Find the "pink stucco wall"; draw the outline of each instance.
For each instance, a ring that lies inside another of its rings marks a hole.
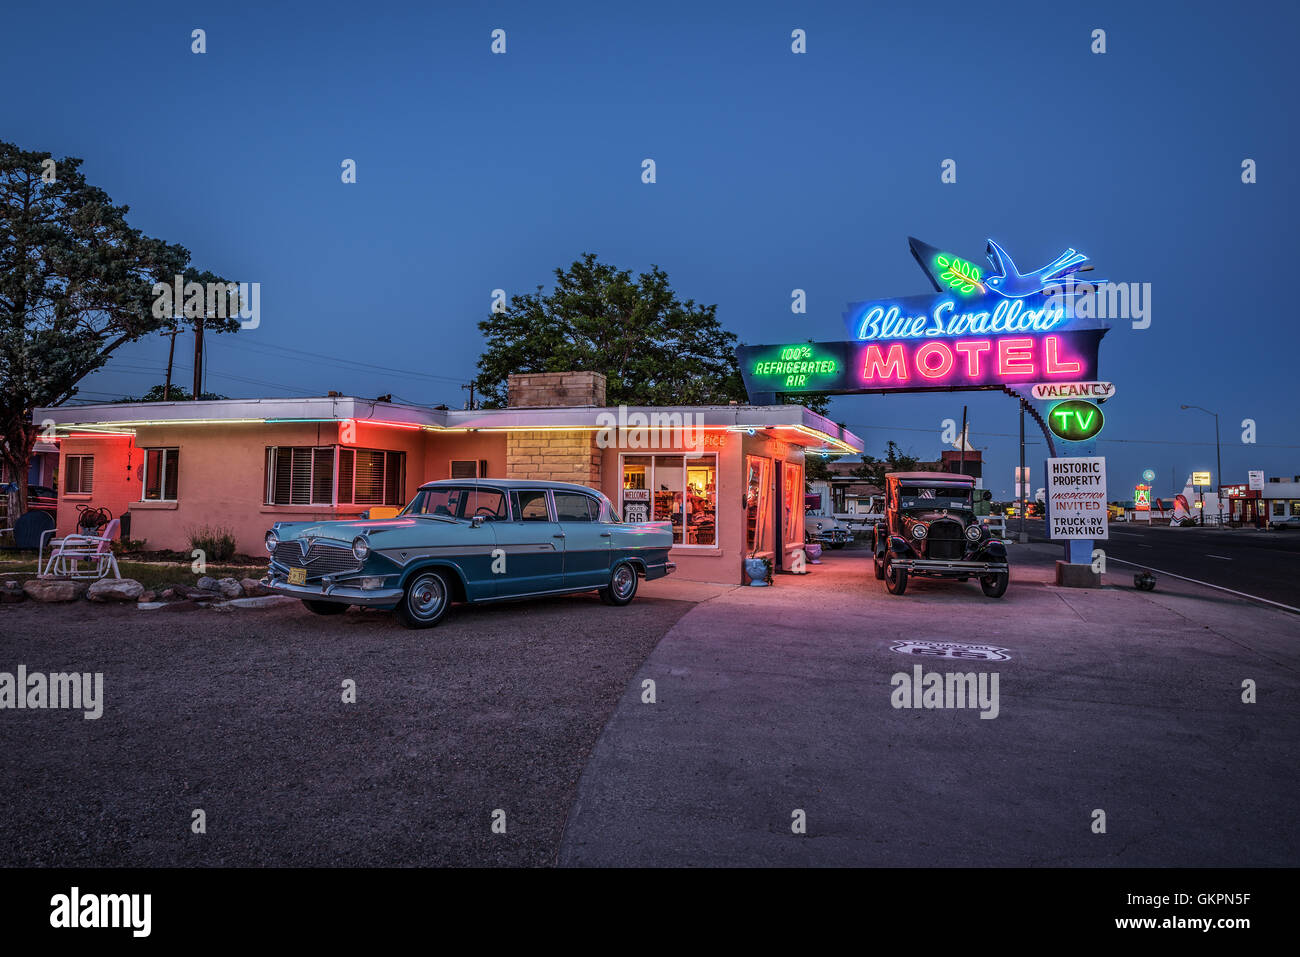
[[[266,447],[331,445],[351,437],[354,447],[406,452],[406,500],[426,481],[449,478],[452,459],[487,460],[487,477],[507,476],[507,432],[429,432],[362,422],[350,424],[354,434],[340,434],[349,425],[333,422],[175,425],[138,427],[136,438],[113,436],[63,438],[61,454],[95,454],[95,492],[89,496],[60,496],[58,526],[61,534],[73,530],[77,505],[86,502],[110,508],[117,517],[131,510],[131,538],[146,540],[149,548],[188,551],[190,530],[203,525],[232,529],[239,552],[260,558],[264,534],[274,521],[316,521],[357,516],[362,506],[281,506],[264,504]],[[745,496],[745,455],[761,455],[773,459],[772,483],[782,482],[781,463],[804,464],[803,447],[757,434],[711,432],[706,451],[718,454],[716,546],[676,547],[671,551],[680,579],[728,583],[743,582],[741,563],[747,555]],[[181,454],[176,502],[142,502],[140,471],[145,448],[177,448]],[[654,449],[602,449],[599,488],[617,504],[623,479],[620,453],[673,452],[668,446]],[[785,543],[783,564],[789,569],[791,553],[803,544],[802,490],[800,486],[791,540]]]

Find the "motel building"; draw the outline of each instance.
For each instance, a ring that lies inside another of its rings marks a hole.
[[[548,373],[510,376],[507,409],[452,411],[343,396],[89,405],[35,410],[34,422],[55,422],[58,451],[58,535],[75,531],[80,507],[105,508],[123,521],[123,537],[146,541],[148,549],[190,550],[190,531],[204,526],[230,528],[241,554],[262,555],[264,534],[273,523],[380,517],[407,503],[422,483],[441,479],[531,479],[579,483],[604,492],[627,521],[670,521],[676,538],[670,557],[680,578],[723,583],[742,582],[742,559],[769,556],[777,569],[789,569],[804,540],[804,455],[808,449],[849,455],[863,451],[858,437],[800,405],[606,408],[604,376],[597,373]]]

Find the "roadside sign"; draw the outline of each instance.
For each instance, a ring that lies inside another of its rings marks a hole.
[[[1115,386],[1109,382],[1090,381],[1088,382],[1052,383],[1039,383],[1032,386],[1031,393],[1035,399],[1041,400],[1083,398],[1103,400],[1112,397],[1115,393]]]
[[[1264,472],[1261,470],[1250,470],[1248,473],[1248,489],[1253,490],[1262,491],[1264,488]]]
[[[1059,403],[1052,407],[1046,416],[1049,430],[1058,437],[1068,441],[1084,441],[1093,437],[1101,431],[1104,424],[1104,416],[1098,406],[1085,400],[1071,399]]]
[[[1208,487],[1211,483],[1211,473],[1208,471],[1194,471],[1192,475],[1192,482],[1193,486],[1203,486]]]
[[[1151,469],[1147,469],[1143,471],[1142,476],[1143,482],[1148,484],[1154,481],[1156,477],[1155,471]]]
[[[1150,511],[1150,486],[1146,485],[1137,485],[1134,491],[1134,505],[1136,511]]]
[[[1047,497],[1050,538],[1054,540],[1085,539],[1108,540],[1107,490],[1104,457],[1064,457],[1047,459]]]

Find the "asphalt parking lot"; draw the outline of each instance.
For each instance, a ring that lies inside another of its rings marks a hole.
[[[985,599],[976,585],[911,581],[905,596],[887,596],[861,550],[832,553],[806,578],[782,577],[775,588],[731,590],[695,607],[658,645],[620,702],[583,776],[560,856],[566,865],[1159,866],[1295,866],[1300,860],[1295,744],[1300,731],[1300,617],[1168,579],[1150,593],[1134,590],[1131,570],[1106,575],[1103,589],[1060,589],[1050,583],[1058,546],[1012,547],[1013,581],[1003,600]],[[979,709],[896,708],[894,675],[914,676],[917,666],[925,673],[999,675],[998,716],[984,719]],[[949,660],[906,653],[894,645],[912,639],[998,646],[1007,660]],[[646,706],[637,692],[645,678],[657,682],[657,702]],[[1258,703],[1243,703],[1243,680],[1255,682]],[[791,829],[802,811],[807,833]]]
[[[80,712],[4,710],[0,719],[0,866],[551,865],[579,775],[612,708],[650,650],[690,604],[646,597],[625,608],[606,608],[593,595],[457,609],[433,631],[407,631],[384,613],[352,611],[339,618],[317,618],[295,604],[268,610],[144,611],[79,603],[60,606],[0,605],[5,670],[103,672],[105,711],[99,720],[85,720]],[[191,833],[192,811],[206,814],[206,835]],[[356,704],[342,703],[343,680],[356,681]],[[505,834],[490,830],[495,809],[505,810]]]
[[[586,596],[458,609],[432,632],[407,631],[383,613],[352,611],[340,618],[316,618],[295,605],[259,610],[140,611],[132,607],[0,605],[7,670],[102,671],[107,703],[99,721],[62,711],[0,711],[0,863],[6,866],[489,865],[1284,866],[1300,861],[1294,744],[1300,731],[1300,659],[1296,616],[1164,578],[1154,593],[1136,592],[1129,572],[1109,573],[1101,590],[1058,589],[1050,583],[1055,546],[1013,546],[1013,582],[1004,600],[984,599],[977,585],[912,581],[905,596],[888,596],[859,548],[831,553],[805,577],[780,575],[774,588],[711,586],[671,579],[647,584],[631,607],[613,610]],[[998,674],[996,718],[968,709],[895,708],[895,677],[926,671]],[[905,640],[993,645],[1008,656],[995,662],[919,657],[895,647]],[[206,812],[207,834],[190,833],[195,808]],[[356,704],[341,701],[343,680],[356,681]],[[491,832],[495,809],[505,811],[506,833]],[[1246,678],[1257,686],[1257,703],[1241,701]],[[795,811],[805,815],[806,834],[790,830]],[[1106,833],[1094,833],[1096,810],[1106,813]],[[644,701],[645,680],[655,681],[655,702]]]

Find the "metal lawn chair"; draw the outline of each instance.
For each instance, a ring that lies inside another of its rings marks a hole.
[[[115,578],[122,578],[111,544],[119,531],[120,519],[113,519],[106,526],[102,535],[71,534],[62,539],[55,539],[49,542],[53,550],[40,571],[40,577],[60,577],[78,579],[102,579],[112,572]],[[38,565],[42,560],[38,555]],[[89,567],[82,569],[83,563]]]

